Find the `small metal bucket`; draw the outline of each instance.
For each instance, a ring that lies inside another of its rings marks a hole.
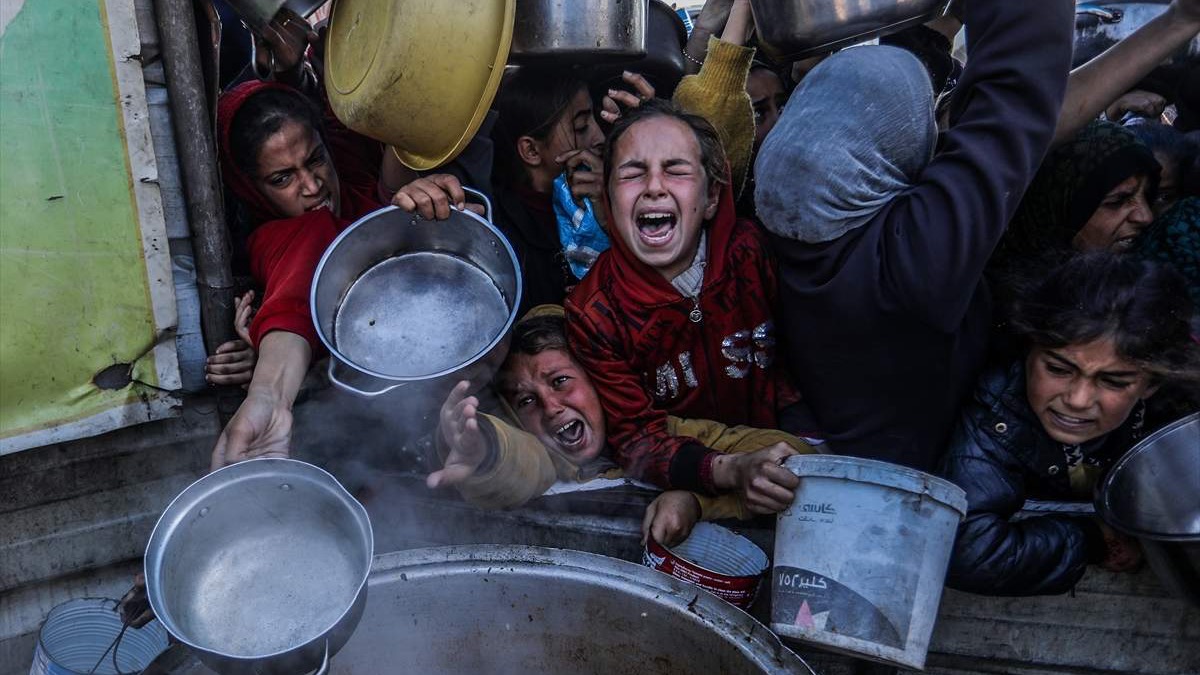
[[[51,610],[40,630],[30,675],[82,675],[92,672],[96,675],[119,675],[127,673],[140,673],[151,661],[168,647],[168,634],[156,620],[139,629],[127,628],[117,643],[123,624],[121,616],[116,610],[118,600],[102,598],[80,598],[62,603]]]

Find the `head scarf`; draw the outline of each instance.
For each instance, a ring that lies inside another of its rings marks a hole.
[[[1185,278],[1191,303],[1200,311],[1200,198],[1190,197],[1181,200],[1157,219],[1141,236],[1137,252],[1141,257],[1168,263]]]
[[[1150,177],[1149,193],[1156,189],[1160,168],[1149,149],[1130,131],[1110,122],[1096,121],[1083,128],[1073,139],[1055,149],[1048,155],[1027,191],[1000,245],[1000,259],[1022,259],[1029,261],[1055,251],[1070,251],[1072,240],[1094,213],[1109,191],[1132,176],[1145,175]]]
[[[271,89],[296,91],[290,87],[277,82],[251,80],[242,83],[223,93],[218,100],[217,113],[218,146],[222,175],[225,183],[248,210],[250,215],[256,223],[272,220],[278,217],[273,206],[259,191],[252,176],[247,175],[234,161],[231,139],[232,125],[237,113],[246,102],[257,93]]]
[[[931,80],[920,60],[905,50],[881,45],[847,49],[823,61],[806,76],[791,96],[778,123],[763,142],[755,165],[757,214],[764,226],[778,236],[810,243],[828,242],[868,222],[892,199],[913,185],[932,157],[937,139]]]

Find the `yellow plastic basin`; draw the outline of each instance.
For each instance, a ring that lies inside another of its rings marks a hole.
[[[325,82],[332,110],[344,124],[355,131],[393,145],[400,160],[414,170],[428,170],[452,160],[474,136],[489,109],[499,85],[509,53],[514,22],[514,0],[337,0],[333,7],[326,49]]]

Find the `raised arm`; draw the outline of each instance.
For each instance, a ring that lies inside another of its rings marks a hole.
[[[1121,96],[1130,90],[1156,67],[1200,33],[1200,0],[1173,0],[1164,12],[1106,51],[1071,72],[1065,98],[1054,136],[1055,145],[1070,139],[1082,128]]]
[[[937,326],[951,331],[960,323],[987,262],[1048,149],[1065,90],[1072,49],[1073,3],[1069,0],[1009,0],[1005,2],[971,1],[964,6],[970,57],[951,104],[950,127],[937,154],[911,189],[893,201],[882,240],[883,281],[910,311]]]

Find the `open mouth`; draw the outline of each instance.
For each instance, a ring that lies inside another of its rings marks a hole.
[[[323,207],[328,209],[332,211],[332,202],[330,197],[325,197],[325,198],[311,206],[305,209],[308,212],[314,211],[319,209]]]
[[[1065,429],[1074,430],[1083,429],[1089,427],[1092,423],[1092,419],[1081,418],[1067,415],[1052,409],[1049,412],[1057,425]]]
[[[554,431],[554,435],[557,441],[564,446],[569,447],[578,445],[583,442],[585,428],[582,420],[574,420],[560,426]]]
[[[640,238],[644,243],[650,246],[663,246],[670,241],[675,231],[678,219],[674,213],[663,211],[649,211],[637,215],[635,220]]]

